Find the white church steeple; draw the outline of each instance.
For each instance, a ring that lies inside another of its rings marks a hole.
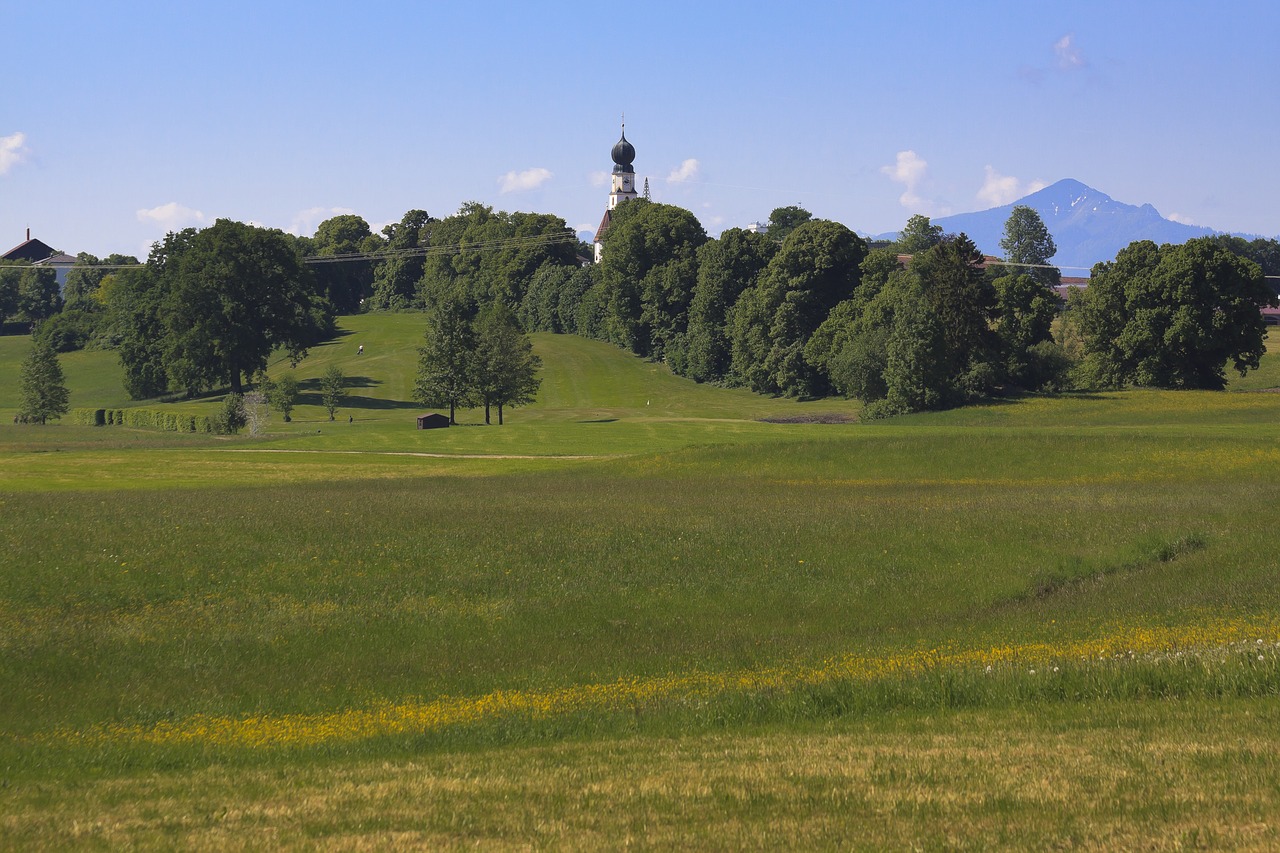
[[[635,157],[635,149],[625,136],[625,122],[623,122],[621,139],[613,146],[611,153],[614,164],[612,176],[612,190],[610,195],[609,210],[614,209],[620,201],[638,197],[635,182],[635,172],[631,165]]]
[[[612,184],[608,206],[594,237],[594,246],[595,262],[599,262],[602,256],[602,236],[609,226],[612,212],[620,202],[638,197],[635,172],[631,165],[635,157],[635,147],[625,138],[625,118],[622,124],[622,134],[620,139],[612,148],[611,155],[614,165],[612,173]],[[646,198],[648,197],[646,180]]]

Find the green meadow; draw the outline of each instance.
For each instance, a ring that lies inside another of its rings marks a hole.
[[[422,318],[400,313],[341,318],[341,334],[295,367],[305,393],[291,424],[274,417],[260,434],[225,437],[104,427],[12,425],[26,337],[0,340],[0,847],[808,847],[1266,849],[1280,845],[1280,535],[1280,354],[1223,393],[1132,391],[1023,398],[860,425],[855,401],[778,399],[693,383],[597,341],[535,334],[545,378],[537,405],[509,410],[501,427],[468,410],[453,429],[416,431],[411,397]],[[143,406],[211,414],[219,398],[135,404],[126,399],[112,352],[63,355],[72,407]],[[333,422],[320,407],[316,380],[333,364],[347,374],[349,396]]]

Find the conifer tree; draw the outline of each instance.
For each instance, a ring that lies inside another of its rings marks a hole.
[[[490,407],[497,406],[499,426],[503,424],[503,410],[505,406],[514,406],[533,402],[541,381],[536,374],[541,366],[541,359],[532,353],[532,342],[520,327],[513,313],[501,302],[497,302],[480,312],[476,322],[476,353],[474,363],[474,373],[477,389],[485,407],[485,424],[490,423]]]
[[[48,418],[59,418],[69,411],[69,392],[65,385],[65,379],[55,351],[48,342],[36,339],[30,353],[21,366],[20,379],[20,404],[17,418],[20,422],[45,424]]]
[[[446,301],[428,314],[424,346],[419,348],[419,367],[413,395],[416,401],[433,408],[449,407],[450,424],[455,424],[456,408],[470,406],[476,401],[474,332],[462,306],[455,301]]]

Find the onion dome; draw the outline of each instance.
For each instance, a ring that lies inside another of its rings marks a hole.
[[[615,171],[627,172],[631,171],[631,165],[635,157],[635,150],[631,143],[625,138],[625,129],[621,138],[613,147],[611,153],[612,159],[615,164]]]

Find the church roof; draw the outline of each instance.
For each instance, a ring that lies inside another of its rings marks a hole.
[[[634,160],[636,152],[633,145],[626,139],[624,130],[620,139],[613,147],[611,153],[612,159],[615,164],[614,172],[628,172],[632,171],[631,165]]]
[[[606,209],[599,226],[596,230],[593,241],[595,243],[601,243],[604,232],[609,228],[611,222],[611,209]]]

